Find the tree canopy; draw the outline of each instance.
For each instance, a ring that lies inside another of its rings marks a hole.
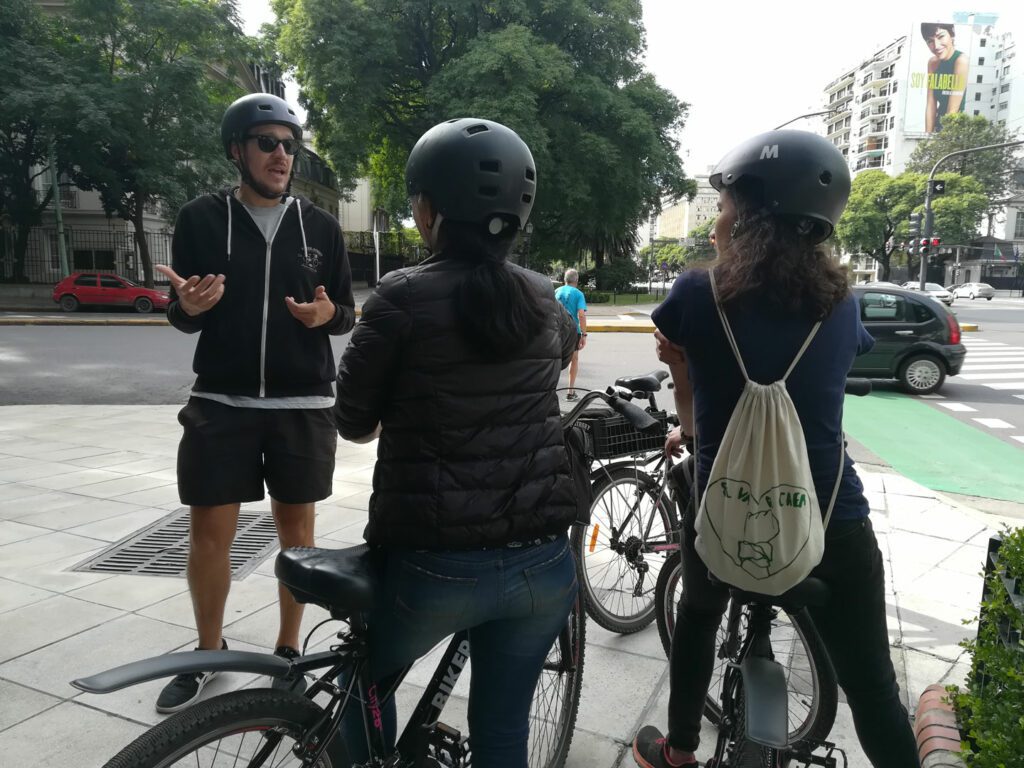
[[[889,280],[894,253],[904,253],[903,244],[909,236],[909,215],[914,212],[923,213],[927,175],[908,171],[893,178],[880,169],[861,172],[855,177],[847,206],[836,228],[836,235],[846,250],[856,254],[867,254],[882,266],[881,280]],[[933,199],[934,234],[948,244],[968,242],[975,234],[988,202],[977,180],[952,173],[936,175],[947,181],[946,194]]]
[[[641,58],[645,45],[640,6],[633,0],[437,0],[273,0],[279,21],[274,34],[285,59],[293,63],[319,149],[327,154],[345,186],[364,174],[371,175],[377,203],[398,219],[407,214],[401,171],[410,148],[425,130],[444,119],[467,115],[496,120],[516,130],[530,146],[538,165],[538,189],[531,252],[540,257],[589,252],[600,266],[606,257],[635,255],[638,225],[656,209],[664,195],[692,195],[695,186],[682,172],[677,139],[687,108],[642,69]]]
[[[134,224],[147,286],[152,285],[153,269],[143,229],[143,211],[160,200],[171,217],[186,200],[226,182],[235,173],[224,157],[219,138],[219,121],[228,103],[242,92],[230,79],[230,67],[245,60],[246,49],[235,18],[234,4],[226,0],[145,0],[73,0],[69,22],[85,50],[79,63],[101,95],[108,126],[92,136],[92,151],[75,153],[71,175],[79,187],[98,191],[106,211]]]
[[[965,149],[1013,141],[1018,137],[1003,125],[979,116],[956,113],[943,117],[942,130],[916,145],[906,170],[923,174],[927,177],[938,160],[949,153]],[[987,198],[986,208],[990,216],[1003,206],[999,203],[1009,196],[1014,172],[1020,167],[1020,147],[1009,147],[950,158],[938,170],[963,176],[972,176],[981,186],[982,192]]]

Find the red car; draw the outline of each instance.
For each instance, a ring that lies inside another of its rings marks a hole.
[[[73,312],[83,305],[131,306],[139,313],[149,313],[155,308],[165,310],[169,303],[169,294],[165,291],[142,287],[127,279],[113,274],[81,272],[73,274],[59,282],[54,288],[53,299],[66,312]]]

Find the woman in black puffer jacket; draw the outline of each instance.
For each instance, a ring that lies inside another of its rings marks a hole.
[[[434,255],[421,265],[387,274],[371,297],[339,365],[335,414],[341,437],[360,443],[380,436],[365,540],[382,549],[380,583],[370,624],[372,673],[387,691],[386,679],[458,629],[470,628],[472,671],[469,717],[474,763],[489,768],[527,766],[528,710],[542,664],[570,610],[578,587],[566,536],[576,509],[562,435],[556,385],[577,344],[576,326],[554,298],[550,280],[505,261],[531,211],[536,192],[536,169],[528,146],[509,128],[486,120],[462,119],[439,124],[422,136],[408,159],[406,178],[416,224]]]

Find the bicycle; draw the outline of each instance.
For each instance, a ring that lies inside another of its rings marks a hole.
[[[673,541],[679,524],[676,510],[665,491],[666,471],[669,465],[663,450],[666,428],[675,418],[658,409],[655,396],[669,372],[661,370],[640,376],[618,378],[608,391],[625,400],[648,400],[647,412],[658,422],[658,427],[640,431],[624,417],[609,413],[584,415],[579,422],[587,429],[593,498],[589,522],[574,529],[571,544],[577,556],[578,573],[588,615],[601,627],[620,634],[630,634],[643,629],[655,620],[654,586],[666,556],[667,545]],[[589,402],[585,394],[572,413],[582,412]]]
[[[269,654],[224,650],[174,653],[143,660],[71,682],[78,689],[92,693],[108,693],[151,680],[182,674],[211,671],[247,672],[278,678],[301,675],[313,680],[303,694],[262,688],[233,691],[199,703],[150,728],[106,763],[106,768],[164,768],[175,765],[277,767],[288,764],[324,768],[350,765],[348,751],[338,733],[349,706],[360,707],[369,759],[364,765],[394,768],[463,768],[471,762],[471,745],[459,730],[439,720],[471,655],[467,630],[453,635],[393,751],[384,744],[382,707],[394,694],[412,665],[401,672],[390,690],[378,690],[368,671],[368,630],[364,614],[371,604],[373,555],[367,544],[339,550],[296,548],[279,553],[274,573],[299,602],[321,605],[334,620],[345,623],[330,650],[302,655],[291,661]],[[535,691],[530,714],[529,764],[531,768],[559,768],[563,766],[572,741],[582,682],[586,627],[582,596],[578,596],[566,623],[552,647]],[[628,401],[597,394],[643,428],[653,422],[648,415]],[[563,430],[572,429],[578,416],[563,417]]]
[[[730,588],[730,600],[716,636],[716,663],[704,706],[704,715],[719,731],[713,758],[705,764],[711,768],[774,768],[792,763],[836,768],[838,752],[847,764],[845,752],[827,739],[836,718],[839,685],[829,657],[807,609],[828,603],[829,586],[813,576],[782,595],[772,597]],[[682,582],[682,561],[678,543],[663,567],[656,586],[657,620],[660,638],[667,657],[670,653]],[[861,396],[868,394],[872,386],[867,380],[847,379],[846,393]],[[677,503],[697,502],[690,489],[679,489],[675,495]],[[695,463],[693,454],[686,460]]]

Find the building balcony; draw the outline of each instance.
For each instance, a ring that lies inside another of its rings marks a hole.
[[[826,93],[831,93],[839,90],[847,86],[855,80],[855,72],[850,72],[830,83],[825,89]]]

